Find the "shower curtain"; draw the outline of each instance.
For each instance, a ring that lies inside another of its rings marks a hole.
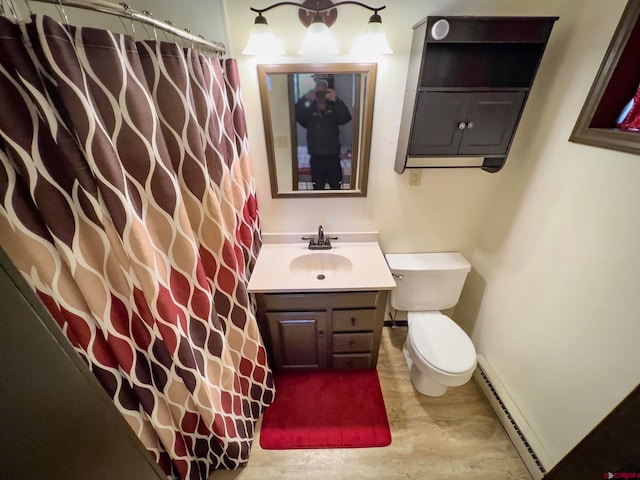
[[[49,17],[37,15],[19,25],[0,17],[0,244],[41,299],[77,352],[81,355],[131,427],[170,478],[205,479],[215,468],[235,468],[247,462],[256,420],[274,398],[273,380],[246,287],[260,245],[259,220],[235,60],[220,60],[168,43],[140,40],[98,29],[63,26]]]

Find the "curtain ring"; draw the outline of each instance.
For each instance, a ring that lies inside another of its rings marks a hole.
[[[58,3],[56,4],[56,8],[62,19],[64,23],[68,28],[69,24],[69,20],[63,5],[62,0],[58,0]]]
[[[158,41],[157,32],[155,24],[152,24],[153,29],[153,33],[154,39],[156,42]],[[146,16],[151,19],[153,19],[152,13],[149,11],[144,10],[144,11],[141,12]],[[148,35],[148,32],[143,22],[142,25],[143,27],[147,33]]]
[[[165,23],[173,29],[175,29],[176,28],[174,23],[168,20],[166,20]],[[177,40],[175,31],[172,30],[171,32],[173,35],[174,39],[174,43],[177,43]]]
[[[25,0],[25,3],[29,12],[30,17],[33,16],[33,12],[30,4],[30,0]]]
[[[193,39],[192,32],[190,29],[186,28],[183,30],[188,33],[191,37],[190,41],[191,43],[191,48],[194,49],[194,43]]]
[[[7,3],[8,8],[16,23],[19,23],[19,19],[16,12],[15,5],[14,5],[12,0],[8,0]],[[4,1],[2,2],[3,4],[2,13],[4,16]]]
[[[132,33],[132,37],[135,42],[136,38],[136,34],[135,30],[133,12],[131,8],[127,3],[121,2],[120,4],[123,8],[127,14],[129,14],[130,18]]]
[[[166,30],[163,29],[162,32],[166,40],[166,41],[170,41]],[[164,23],[168,23],[166,20]]]

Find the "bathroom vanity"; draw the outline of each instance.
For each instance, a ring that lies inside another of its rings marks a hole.
[[[329,251],[310,251],[306,242],[264,243],[252,274],[247,290],[255,296],[258,308],[258,321],[270,358],[270,365],[277,370],[372,369],[376,366],[388,294],[396,284],[376,241],[343,241],[337,240]],[[348,235],[342,234],[338,237],[349,239]]]
[[[273,367],[277,369],[366,369],[375,368],[377,360],[387,298],[387,290],[379,291],[353,292],[301,293],[269,293],[257,295],[258,313],[261,326],[268,332]]]

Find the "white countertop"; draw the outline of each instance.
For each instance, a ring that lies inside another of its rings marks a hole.
[[[376,290],[390,290],[396,286],[381,249],[376,241],[350,241],[350,239],[361,240],[361,236],[350,236],[339,234],[339,240],[332,240],[332,250],[309,250],[307,241],[281,243],[271,243],[267,239],[263,244],[248,285],[248,291],[252,293],[283,292],[353,291]],[[316,253],[339,255],[348,258],[353,265],[350,271],[321,271],[317,269],[301,270],[290,269],[290,264],[295,258]],[[324,279],[318,279],[319,272],[325,275]],[[302,235],[294,235],[290,238],[298,238]]]

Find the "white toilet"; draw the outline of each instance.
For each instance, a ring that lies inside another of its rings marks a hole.
[[[462,255],[456,252],[438,253],[386,254],[386,260],[396,280],[397,288],[391,291],[390,302],[394,309],[408,312],[408,335],[403,347],[403,352],[409,368],[411,379],[416,389],[422,394],[435,397],[444,395],[448,387],[462,385],[469,381],[476,367],[476,353],[473,343],[463,330],[448,317],[440,312],[457,304],[467,275],[470,270],[470,264]]]

